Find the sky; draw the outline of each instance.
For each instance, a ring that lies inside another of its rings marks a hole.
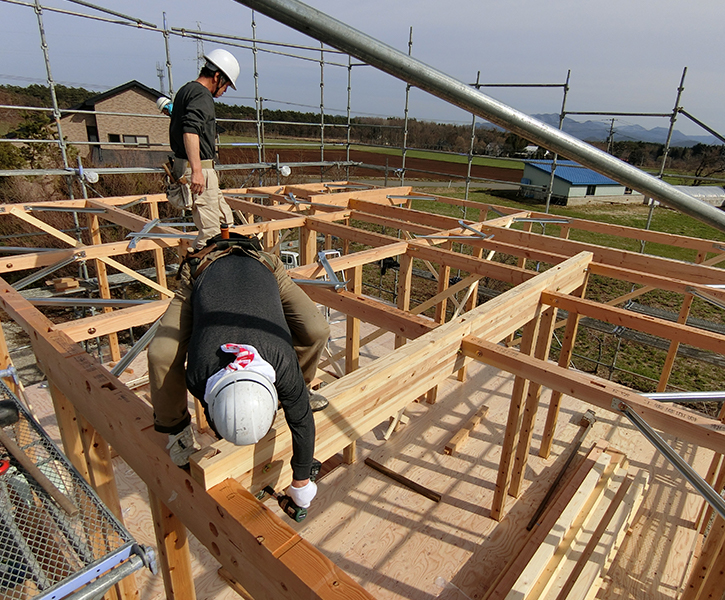
[[[479,71],[482,84],[563,84],[571,70],[566,110],[581,112],[671,113],[684,67],[688,67],[680,106],[719,133],[725,134],[725,55],[718,46],[725,20],[725,2],[718,0],[454,0],[307,0],[307,4],[407,54],[412,26],[412,56],[462,82],[473,83]],[[157,66],[165,66],[164,36],[159,32],[43,10],[42,17],[53,79],[58,83],[102,91],[134,79],[160,90]],[[143,20],[162,28],[165,13],[168,26],[242,37],[252,37],[252,10],[233,0],[94,0],[92,4]],[[258,53],[258,87],[266,108],[318,112],[321,98],[319,51],[282,50],[294,54],[302,54],[316,61],[263,52]],[[46,82],[46,71],[33,0],[18,0],[21,4],[0,0],[0,84],[21,85]],[[352,68],[351,108],[353,116],[404,116],[406,84],[367,65]],[[563,87],[533,88],[485,88],[484,93],[526,114],[560,113]],[[325,58],[337,64],[323,66],[325,113],[345,114],[347,103],[347,56],[327,52]],[[414,88],[409,97],[409,117],[425,120],[470,124],[472,115]],[[198,75],[196,40],[172,35],[169,42],[174,90]],[[256,96],[252,53],[249,49],[226,47],[239,59],[241,70],[236,91],[230,90],[221,100],[226,103],[252,105]],[[320,48],[318,42],[256,12],[256,38]],[[68,0],[40,0],[42,6],[103,17],[102,13]],[[621,116],[614,126],[639,124],[647,128],[668,127],[669,119]],[[675,128],[688,135],[706,135],[705,131],[680,114]],[[577,120],[608,120],[600,116],[571,116]],[[204,41],[206,52],[220,45]]]

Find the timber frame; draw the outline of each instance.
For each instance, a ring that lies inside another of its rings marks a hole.
[[[329,249],[334,235],[342,246],[342,256],[329,260],[335,272],[344,271],[348,290],[303,286],[314,301],[348,315],[344,375],[324,387],[331,408],[316,414],[316,457],[323,462],[341,452],[352,461],[354,441],[422,396],[435,403],[436,387],[451,375],[463,380],[469,361],[481,361],[516,375],[490,514],[497,521],[505,515],[507,498],[519,496],[542,386],[553,390],[539,456],[548,457],[553,442],[561,397],[565,394],[611,411],[613,398],[625,402],[652,426],[716,452],[707,480],[722,484],[724,474],[725,422],[651,400],[625,387],[569,368],[580,317],[588,316],[671,340],[659,388],[665,390],[680,343],[725,355],[725,336],[686,325],[694,290],[725,302],[725,291],[710,286],[722,283],[725,251],[717,242],[573,219],[561,227],[559,237],[510,228],[516,219],[546,219],[546,215],[437,196],[429,198],[479,215],[462,226],[456,218],[411,209],[411,187],[344,191],[344,182],[336,182],[336,193],[321,184],[227,190],[228,201],[247,224],[235,227],[235,232],[260,234],[266,248],[278,252],[284,230],[298,231],[300,266],[291,273],[297,279],[323,278],[326,272],[316,261],[320,235]],[[276,422],[271,433],[255,447],[235,447],[221,440],[193,456],[190,474],[174,466],[165,451],[165,437],[153,431],[152,408],[80,347],[79,341],[108,335],[112,361],[121,358],[116,332],[153,322],[163,313],[173,293],[167,286],[163,249],[184,248],[188,241],[179,237],[141,238],[130,251],[128,242],[104,242],[99,224],[106,221],[136,233],[157,216],[162,195],[147,195],[133,212],[120,207],[140,197],[62,201],[56,206],[104,210],[88,214],[91,243],[83,245],[32,214],[32,205],[0,206],[0,218],[19,219],[67,244],[68,248],[5,257],[0,263],[2,275],[50,266],[73,256],[94,263],[101,298],[110,298],[106,268],[120,270],[154,290],[159,300],[62,324],[54,323],[0,278],[0,305],[29,335],[37,360],[48,379],[67,456],[121,517],[109,452],[109,444],[148,486],[168,598],[194,598],[185,533],[187,528],[206,546],[227,574],[254,598],[372,598],[370,594],[253,496],[266,485],[285,486],[290,480],[291,437],[283,419]],[[691,249],[697,258],[688,263],[568,240],[576,229]],[[674,291],[684,297],[678,323],[638,314],[615,306],[653,289]],[[396,256],[399,265],[396,305],[362,295],[362,269]],[[714,558],[722,554],[725,537],[719,520],[687,590],[725,590],[725,580],[714,581]],[[396,334],[396,351],[358,369],[360,348],[376,336],[360,340],[360,321]],[[585,299],[588,277],[594,273],[643,287],[606,305]],[[438,292],[417,307],[410,306],[414,261],[422,261],[436,274]],[[157,269],[155,280],[142,277],[113,257],[151,252]],[[510,289],[477,307],[477,282],[485,277],[506,283]],[[548,360],[553,331],[565,326],[558,366]],[[469,289],[450,320],[445,309],[455,293]],[[397,232],[397,237],[354,226],[363,221]],[[491,260],[497,252],[518,258],[515,267]],[[522,331],[518,349],[499,343]],[[176,235],[178,230],[158,225],[150,231]],[[129,583],[120,594],[129,598],[139,593]],[[467,274],[450,286],[451,269]],[[425,309],[436,306],[435,318],[421,316]],[[566,320],[556,322],[559,308],[568,312]],[[541,273],[531,268],[531,262],[548,266]],[[350,253],[351,243],[364,248]],[[2,368],[9,363],[4,349]]]

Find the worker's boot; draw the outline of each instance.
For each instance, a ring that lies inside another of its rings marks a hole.
[[[191,424],[189,424],[180,432],[176,434],[169,434],[169,441],[167,445],[172,460],[178,467],[186,467],[189,463],[190,457],[194,452],[198,451],[200,447],[195,440]]]
[[[310,391],[309,394],[310,401],[310,405],[312,412],[316,412],[325,409],[329,404],[329,400],[319,393]]]

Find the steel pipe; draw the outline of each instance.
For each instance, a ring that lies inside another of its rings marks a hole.
[[[578,162],[627,186],[725,232],[725,213],[622,161],[536,119],[518,111],[443,73],[297,0],[234,0],[294,29],[345,52],[389,74],[480,117],[484,118],[552,151]]]
[[[638,413],[625,403],[615,398],[612,402],[612,408],[627,417],[634,426],[659,450],[672,465],[703,497],[721,517],[725,519],[725,501],[722,496],[695,471]]]

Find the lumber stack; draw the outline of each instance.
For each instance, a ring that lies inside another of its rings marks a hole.
[[[484,596],[482,600],[529,599],[563,600],[568,599],[591,600],[596,594],[619,546],[622,542],[639,507],[648,484],[648,472],[631,473],[625,456],[616,450],[607,448],[606,442],[599,442],[590,451],[551,503],[528,535],[521,550],[511,559]]]

